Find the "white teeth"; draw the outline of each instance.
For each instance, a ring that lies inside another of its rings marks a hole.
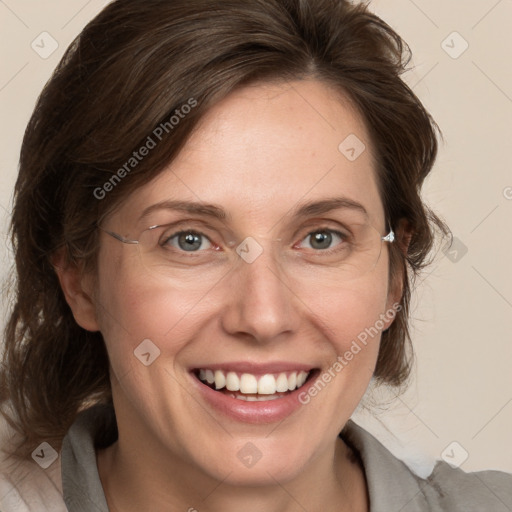
[[[214,384],[217,391],[225,388],[230,391],[238,391],[243,394],[252,395],[256,394],[269,396],[294,390],[303,386],[308,377],[309,372],[304,371],[274,374],[266,374],[258,378],[254,374],[244,373],[239,377],[237,373],[232,371],[226,373],[222,370],[200,369],[198,375],[200,380],[209,384]],[[250,401],[265,399],[262,397],[257,397],[249,396],[241,398],[238,396],[235,398],[246,399]]]
[[[289,376],[288,381],[288,388],[290,391],[294,390],[297,386],[297,374],[298,373],[294,372]]]
[[[279,392],[284,392],[288,391],[288,378],[287,378],[285,373],[281,373],[278,377],[277,381],[276,382],[276,390]]]
[[[263,396],[255,396],[253,395],[245,396],[241,394],[236,395],[232,393],[231,397],[234,398],[245,401],[266,401],[275,400],[283,397],[282,396],[271,396],[267,395]]]
[[[214,375],[212,371],[208,369],[206,369],[205,372],[205,380],[210,384],[212,384],[215,380]]]
[[[226,378],[223,372],[219,370],[216,370],[214,375],[215,381],[215,388],[218,390],[224,388],[226,385]]]
[[[230,391],[239,391],[240,387],[240,381],[236,373],[232,372],[228,372],[226,376],[226,388]]]
[[[257,390],[258,394],[273,395],[276,391],[276,381],[275,377],[271,374],[266,374],[260,378],[257,384]]]
[[[240,392],[247,394],[254,393],[258,393],[258,382],[255,376],[251,374],[244,373],[241,377],[240,382]]]
[[[301,387],[305,382],[306,381],[308,376],[308,372],[302,371],[298,374],[297,379],[297,387]]]

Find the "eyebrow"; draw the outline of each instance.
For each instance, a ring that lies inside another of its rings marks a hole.
[[[230,217],[224,210],[223,208],[217,205],[198,202],[177,200],[166,200],[155,204],[145,209],[139,219],[140,221],[146,218],[155,211],[160,210],[175,210],[215,218],[220,220],[224,220]]]
[[[232,217],[220,205],[190,201],[171,200],[166,200],[155,204],[145,209],[139,219],[140,221],[146,218],[155,211],[164,209],[182,211],[189,213],[218,219],[219,220],[228,220]],[[290,210],[291,216],[296,218],[300,218],[323,214],[338,209],[349,209],[358,211],[368,217],[368,212],[362,204],[346,197],[334,197],[316,201],[312,201],[305,203],[300,203]]]
[[[292,210],[292,215],[296,217],[307,217],[315,215],[320,215],[338,209],[350,209],[358,211],[362,213],[366,216],[368,216],[368,212],[362,204],[346,197],[335,197],[317,201],[311,201],[301,205]]]

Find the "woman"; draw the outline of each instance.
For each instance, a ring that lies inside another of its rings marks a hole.
[[[405,46],[397,34],[362,5],[328,0],[305,1],[117,0],[92,21],[71,46],[39,100],[23,141],[12,226],[18,276],[16,301],[6,332],[2,388],[5,412],[20,438],[4,480],[2,510],[136,511],[322,510],[326,511],[512,510],[511,477],[493,471],[468,475],[440,462],[428,480],[420,479],[350,418],[372,380],[397,387],[406,382],[411,363],[407,322],[411,278],[425,265],[437,231],[448,233],[442,221],[422,203],[419,191],[433,164],[437,148],[435,123],[400,77],[406,63]],[[17,462],[23,455],[38,463]]]

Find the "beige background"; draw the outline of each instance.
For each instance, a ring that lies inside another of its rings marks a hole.
[[[488,468],[512,471],[512,274],[510,269],[512,249],[512,160],[510,152],[512,137],[512,0],[374,0],[371,7],[402,35],[412,48],[415,67],[405,77],[441,127],[445,138],[434,172],[426,184],[424,197],[447,221],[458,241],[451,255],[441,252],[429,275],[419,285],[413,305],[414,324],[413,339],[417,355],[416,375],[408,392],[385,407],[379,407],[376,419],[361,411],[354,418],[378,437],[394,452],[419,469],[418,460],[425,456],[432,460],[444,456],[467,471]],[[21,138],[38,94],[67,46],[83,27],[107,2],[100,0],[6,0],[0,2],[0,106],[1,110],[0,159],[0,228],[4,240],[10,210]],[[51,38],[42,32],[47,32],[59,43],[56,51],[44,60],[31,46],[39,43],[38,52],[51,51]],[[6,244],[2,243],[0,253],[2,271],[5,276],[10,257]],[[4,302],[2,312],[4,316],[7,306]]]

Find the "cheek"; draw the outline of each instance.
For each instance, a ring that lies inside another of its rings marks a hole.
[[[124,331],[124,335],[120,333],[121,337],[134,338],[147,337],[154,334],[160,337],[166,332],[170,330],[175,323],[186,314],[188,302],[186,298],[175,289],[162,290],[159,286],[150,286],[149,282],[141,279],[130,277],[122,277],[115,282],[102,288],[99,298],[104,313],[102,320],[102,329],[107,333],[113,331]]]
[[[380,268],[361,279],[341,283],[332,282],[313,293],[310,289],[306,296],[305,289],[301,294],[310,308],[325,326],[326,334],[335,346],[340,350],[344,350],[349,339],[356,339],[360,333],[376,325],[379,331],[386,327],[379,320],[385,312],[388,298],[388,282],[387,273]],[[382,266],[385,270],[385,261]]]
[[[329,325],[332,344],[336,351],[337,356],[342,356],[344,360],[351,362],[351,367],[359,367],[366,366],[371,373],[378,354],[380,338],[384,325],[380,317],[385,312],[386,302],[386,289],[379,290],[375,282],[373,287],[361,290],[345,290],[338,293],[336,297],[327,298],[322,305],[326,325]]]
[[[222,292],[206,293],[215,283],[201,281],[202,286],[197,285],[197,275],[190,274],[188,278],[174,280],[160,276],[150,275],[139,265],[124,260],[113,266],[105,266],[97,296],[100,328],[107,347],[113,375],[133,398],[139,392],[143,395],[155,387],[161,387],[162,383],[157,376],[157,368],[163,369],[163,380],[182,376],[184,365],[179,363],[194,346],[194,341],[215,315],[221,305]]]
[[[382,330],[388,326],[386,320],[386,310],[388,289],[386,271],[367,275],[363,281],[344,283],[339,286],[324,288],[321,293],[311,294],[304,300],[314,314],[316,329],[322,333],[330,348],[329,365],[323,375],[324,381],[332,390],[333,410],[337,410],[338,403],[344,403],[348,408],[355,407],[366,390],[374,372],[379,351]]]
[[[113,369],[118,376],[134,368],[140,371],[140,360],[136,357],[143,348],[145,353],[149,351],[152,358],[158,355],[173,356],[180,351],[187,338],[187,330],[191,329],[189,318],[195,315],[196,305],[201,299],[199,292],[192,292],[185,282],[180,287],[173,283],[165,283],[160,279],[148,275],[138,265],[131,265],[126,262],[119,262],[115,265],[105,265],[100,273],[100,285],[97,291],[96,300],[100,329],[105,340]]]

